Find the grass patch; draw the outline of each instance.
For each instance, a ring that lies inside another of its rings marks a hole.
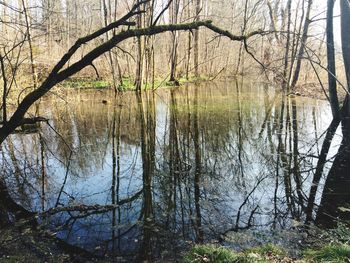
[[[253,248],[246,251],[248,253],[253,253],[269,257],[271,256],[278,257],[283,257],[287,256],[286,252],[284,250],[277,246],[269,244],[268,244],[261,247]]]
[[[192,76],[188,78],[190,79],[183,78],[185,77],[180,78],[176,81],[169,81],[168,78],[161,77],[157,77],[154,79],[154,83],[152,83],[149,79],[148,83],[143,83],[142,88],[144,90],[148,90],[153,88],[153,86],[156,90],[157,88],[170,87],[181,85],[183,85],[187,83],[191,83],[205,81],[207,81],[211,78],[204,76],[196,77]],[[123,80],[123,84],[118,87],[121,91],[131,90],[135,90],[134,80],[133,79],[124,77]]]
[[[102,89],[109,88],[113,87],[113,83],[108,80],[98,80],[83,78],[72,78],[64,81],[59,85],[62,87],[72,88],[79,89]],[[171,82],[167,81],[167,79],[159,77],[155,78],[153,85],[151,82],[145,83],[141,86],[143,90],[148,90],[154,88],[178,86],[183,84],[196,82],[205,81],[209,80],[209,78],[204,76],[196,77],[192,76],[188,79],[184,78],[180,78],[177,82]],[[134,80],[131,78],[123,77],[122,84],[118,84],[117,89],[120,91],[126,91],[135,90]]]
[[[206,263],[210,262],[211,263],[263,263],[300,262],[311,262],[302,260],[295,261],[289,257],[285,251],[279,247],[272,245],[267,245],[251,249],[246,250],[242,252],[237,252],[233,250],[228,248],[220,247],[213,245],[198,245],[193,247],[190,251],[186,253],[180,262],[185,263],[191,263],[195,262]]]
[[[70,88],[85,89],[103,89],[108,88],[112,85],[111,84],[109,81],[105,80],[100,80],[82,79],[67,79],[69,80],[65,80],[61,85],[61,86]]]
[[[129,78],[122,78],[123,83],[118,85],[117,89],[120,91],[136,90],[135,89],[134,82]]]
[[[316,250],[309,249],[304,252],[304,256],[309,259],[313,260],[315,262],[339,263],[346,262],[350,262],[350,246],[348,245],[342,244],[344,245],[332,245]]]

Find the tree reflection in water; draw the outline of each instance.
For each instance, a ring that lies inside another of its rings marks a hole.
[[[328,175],[322,199],[320,195],[324,179],[320,178],[316,181],[318,187],[310,192],[320,149],[320,132],[326,129],[331,116],[326,103],[310,99],[289,97],[276,93],[266,85],[236,82],[204,84],[139,94],[125,93],[103,105],[102,100],[114,97],[107,92],[95,91],[67,94],[68,105],[50,98],[40,114],[50,118],[50,125],[43,125],[39,133],[11,135],[2,147],[3,193],[7,191],[15,202],[22,205],[27,211],[44,212],[40,218],[39,223],[57,231],[60,238],[98,254],[107,254],[113,257],[121,256],[145,260],[161,256],[173,257],[191,242],[203,242],[214,239],[222,241],[232,232],[247,229],[259,230],[291,228],[293,220],[304,221],[307,215],[313,215],[314,205],[310,205],[309,198],[320,206],[315,220],[321,224],[329,224],[330,218],[348,214],[348,199],[346,174],[349,154],[345,137]],[[0,216],[6,218],[7,207],[2,204]],[[334,206],[341,206],[342,210],[335,213]],[[324,172],[328,170],[331,165],[327,163]],[[339,167],[344,167],[343,172],[339,172]]]
[[[348,222],[350,218],[350,162],[350,126],[349,119],[345,118],[342,122],[342,135],[343,133],[341,144],[339,148],[327,177],[316,217],[316,223],[323,227],[331,228],[336,226],[340,222]]]

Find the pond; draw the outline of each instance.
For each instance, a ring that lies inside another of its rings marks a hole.
[[[30,211],[44,212],[39,218],[40,223],[55,232],[60,239],[96,254],[106,254],[127,260],[153,258],[175,258],[193,242],[220,242],[228,244],[230,233],[245,231],[262,231],[266,233],[292,229],[305,221],[311,187],[325,131],[331,122],[331,114],[328,102],[309,98],[288,96],[275,92],[276,88],[263,83],[226,81],[157,90],[140,94],[125,92],[114,98],[113,91],[97,90],[70,90],[59,97],[52,95],[40,103],[40,115],[48,118],[49,122],[37,130],[17,133],[10,136],[2,146],[2,173],[11,197]],[[316,206],[311,205],[311,218],[317,218],[316,207],[320,202],[325,178],[321,177],[314,199]],[[331,147],[330,159],[334,155],[341,140],[339,135]],[[329,170],[331,163],[327,163],[325,173]]]

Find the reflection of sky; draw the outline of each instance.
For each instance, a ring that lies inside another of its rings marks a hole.
[[[239,103],[234,89],[227,91],[226,87],[218,85],[211,87],[200,87],[198,105],[202,160],[201,205],[204,229],[210,233],[209,228],[219,231],[225,231],[230,226],[234,226],[238,209],[260,179],[265,178],[252,194],[241,210],[240,226],[244,227],[252,211],[259,205],[259,214],[254,217],[254,225],[262,225],[271,223],[275,185],[275,170],[276,152],[271,152],[266,129],[259,138],[259,133],[266,115],[264,101],[264,90],[256,85],[243,89]],[[111,138],[106,146],[96,143],[102,148],[98,163],[94,158],[88,160],[81,171],[78,165],[72,165],[60,202],[65,205],[80,204],[110,204],[112,191],[112,146]],[[156,217],[161,221],[166,219],[167,207],[164,203],[164,188],[169,187],[162,184],[162,177],[167,176],[169,172],[168,165],[170,106],[170,94],[168,90],[161,90],[156,100],[156,170],[152,188]],[[299,151],[301,155],[318,154],[314,146],[316,124],[319,137],[329,124],[331,117],[330,111],[326,102],[297,97],[299,138]],[[119,201],[130,197],[142,189],[142,162],[140,146],[134,141],[122,140],[120,147],[120,174]],[[110,228],[112,223],[112,216],[111,212],[76,221],[70,235],[70,240],[75,243],[88,241],[92,247],[97,244],[95,239],[104,239],[111,236]],[[65,177],[66,167],[59,162],[48,153],[47,165],[46,208],[54,205]],[[192,133],[190,135],[191,141],[187,150],[190,156],[191,171],[182,179],[181,188],[186,210],[194,209],[193,197],[194,151]],[[186,123],[189,115],[193,123],[194,106],[190,105],[190,113],[185,106],[187,91],[184,87],[174,93],[178,104],[178,133],[180,141],[186,131],[181,128],[181,124]],[[124,230],[139,220],[142,203],[142,194],[138,200],[121,207],[121,228]],[[22,146],[20,135],[12,137],[19,153],[24,144],[27,151],[27,158],[31,159],[33,164],[37,158],[32,141],[36,136],[26,135]],[[285,209],[283,180],[279,179],[278,204],[280,210]],[[276,107],[272,108],[270,118],[267,125],[273,126],[273,119],[279,114],[281,101],[277,100]],[[86,107],[75,118],[85,118],[90,111],[101,110],[97,107]],[[33,209],[40,209],[39,193],[32,193]],[[82,144],[73,157],[73,162],[80,159],[78,155],[87,156]],[[278,142],[277,132],[273,130],[271,142],[276,150]],[[241,106],[241,139],[238,135],[238,115]],[[106,136],[101,126],[101,133],[96,132],[96,141],[105,141],[98,136]],[[58,215],[55,220],[62,222],[68,219],[68,215]],[[44,128],[46,144],[50,145],[50,133]],[[240,143],[243,150],[241,157],[243,176],[238,156]],[[37,178],[31,182],[40,189],[40,180]],[[176,211],[175,216],[179,222],[181,218],[180,211]],[[309,177],[304,185],[306,194],[309,185]],[[269,103],[272,103],[273,93],[269,93]],[[128,235],[137,238],[136,230]],[[189,94],[193,96],[194,87],[189,88]],[[190,226],[191,222],[188,214],[185,220]],[[73,138],[72,143],[78,145],[78,138]],[[73,135],[77,136],[76,128],[73,124]],[[135,137],[135,131],[129,131],[131,137]],[[61,236],[67,235],[69,231],[63,230]],[[307,170],[308,166],[302,163],[301,168]],[[312,110],[315,109],[315,122],[314,124]],[[288,142],[289,138],[283,136],[283,140]],[[314,166],[317,160],[311,158]],[[37,150],[39,144],[34,140]],[[109,109],[105,114],[112,114]],[[180,198],[179,192],[175,197]]]

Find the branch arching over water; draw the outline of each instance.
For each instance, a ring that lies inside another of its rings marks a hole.
[[[138,13],[133,10],[133,14],[124,16],[125,19],[119,20],[106,27],[95,32],[88,36],[77,40],[76,42],[54,67],[53,69],[45,81],[35,90],[26,95],[21,102],[8,122],[4,123],[0,130],[0,144],[4,141],[8,135],[12,133],[20,124],[26,113],[32,105],[49,91],[57,84],[70,77],[92,63],[96,59],[113,48],[124,40],[134,37],[156,35],[164,32],[183,31],[189,31],[205,27],[219,34],[228,38],[233,41],[244,41],[253,36],[258,35],[263,35],[269,33],[261,30],[254,31],[245,35],[234,35],[228,31],[219,28],[213,25],[211,21],[200,21],[196,22],[179,24],[159,25],[136,29],[128,29],[117,34],[107,41],[93,49],[78,61],[64,69],[63,68],[69,60],[82,44],[86,43],[100,36],[102,31],[104,33],[121,25],[128,24],[127,19]]]

